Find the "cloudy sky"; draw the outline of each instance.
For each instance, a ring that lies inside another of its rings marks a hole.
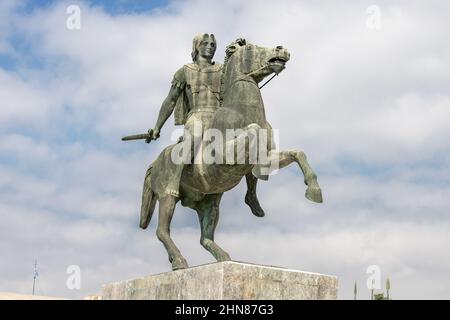
[[[269,122],[280,131],[280,148],[302,148],[318,175],[324,194],[324,204],[314,204],[305,199],[302,173],[294,166],[281,170],[267,182],[260,182],[258,192],[267,217],[255,218],[243,201],[246,187],[243,183],[223,196],[220,224],[215,237],[235,260],[329,274],[339,276],[339,298],[352,298],[354,281],[358,282],[359,298],[369,299],[367,267],[374,265],[380,268],[382,282],[391,278],[391,296],[396,299],[450,299],[450,34],[448,1],[240,1],[236,0],[140,1],[54,1],[8,0],[0,2],[0,291],[31,293],[34,259],[39,261],[38,294],[76,298],[100,292],[102,284],[170,270],[165,251],[155,235],[156,218],[145,232],[138,228],[142,179],[148,165],[171,140],[173,118],[163,127],[161,139],[149,145],[142,142],[124,143],[119,140],[124,135],[142,132],[153,126],[175,70],[190,61],[191,40],[196,33],[214,33],[218,40],[217,61],[223,61],[225,45],[240,36],[255,44],[270,47],[283,44],[292,55],[285,71],[262,90]],[[177,207],[172,229],[173,237],[191,265],[213,262],[213,258],[199,244],[199,229],[195,212]],[[81,8],[80,30],[67,29],[67,6],[75,4]],[[66,284],[70,264],[81,268],[81,290],[70,290]]]

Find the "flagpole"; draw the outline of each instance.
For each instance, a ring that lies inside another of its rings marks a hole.
[[[34,268],[33,283],[32,295],[34,296],[35,294],[35,285],[37,274],[37,257],[35,260]]]

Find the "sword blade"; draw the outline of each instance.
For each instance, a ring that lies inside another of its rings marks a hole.
[[[122,136],[122,141],[140,140],[144,139],[148,139],[150,138],[150,134],[148,133],[144,133],[146,134],[141,134],[131,135],[123,137]]]

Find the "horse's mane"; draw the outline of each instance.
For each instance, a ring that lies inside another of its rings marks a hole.
[[[228,62],[230,58],[237,50],[236,46],[242,46],[246,45],[246,40],[242,38],[240,38],[229,44],[226,48],[225,56],[223,64],[222,72],[221,77],[220,91],[219,98],[220,102],[220,106],[222,106],[224,95],[224,84],[227,65]]]

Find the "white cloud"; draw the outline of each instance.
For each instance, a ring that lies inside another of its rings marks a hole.
[[[44,122],[50,105],[50,100],[48,94],[42,92],[11,72],[6,72],[0,68],[0,83],[2,83],[0,90],[0,99],[1,103],[0,112],[0,124],[5,125],[9,122],[13,121],[17,123],[24,123],[29,124],[35,121]]]

